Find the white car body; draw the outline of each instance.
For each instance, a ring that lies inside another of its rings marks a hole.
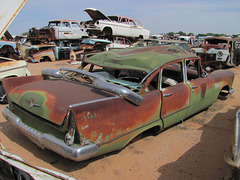
[[[115,37],[117,38],[113,38],[113,40],[111,44],[109,46],[110,49],[117,48],[117,49],[128,48],[133,47],[132,43],[127,39],[125,38],[119,37]]]
[[[88,34],[80,27],[78,22],[73,20],[52,20],[54,21],[50,21],[47,27],[42,28],[45,29],[52,28],[54,29],[55,37],[57,40],[72,39],[80,39],[84,37],[88,37]]]
[[[89,15],[92,19],[92,20],[84,22],[81,22],[82,27],[90,34],[88,35],[95,35],[100,36],[98,35],[109,36],[119,36],[135,38],[140,38],[145,39],[149,38],[150,34],[150,30],[144,29],[142,23],[137,20],[136,20],[122,16],[105,16],[103,13],[96,9],[92,8],[87,8],[89,9],[85,9],[85,10]]]
[[[27,68],[27,62],[24,60],[15,60],[8,58],[0,57],[0,81],[2,78],[11,77],[15,77],[24,76],[28,75],[27,76],[31,75]]]
[[[8,28],[11,23],[18,14],[23,7],[27,1],[28,0],[1,0],[0,13],[0,39],[4,34],[5,32]]]

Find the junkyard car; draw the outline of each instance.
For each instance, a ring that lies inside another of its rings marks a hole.
[[[107,51],[109,50],[109,46],[111,43],[111,41],[102,39],[88,38],[87,39],[83,39],[81,42],[80,47],[80,51],[85,53],[82,54],[94,53],[98,52]]]
[[[24,60],[16,60],[8,58],[0,57],[0,81],[4,78],[17,77],[23,76],[27,76],[31,75],[27,68],[27,62]],[[8,102],[7,99],[7,97],[5,91],[3,87],[2,82],[0,82],[0,99],[0,103],[4,103],[4,104]]]
[[[132,19],[127,17],[119,16],[105,16],[103,13],[96,9],[92,8],[85,9],[85,10],[89,15],[89,16],[93,19],[88,21],[80,23],[81,27],[86,29],[85,30],[89,33],[90,37],[92,35],[110,37],[115,36],[119,36],[136,38],[140,38],[144,39],[149,38],[150,32],[149,30],[143,28],[143,27],[142,23],[137,20]]]
[[[57,46],[53,44],[47,44],[33,45],[26,43],[24,44],[18,45],[18,48],[21,53],[21,58],[34,63],[44,61],[51,61],[53,62],[57,60],[69,59],[71,47],[67,47]]]
[[[3,116],[20,130],[31,140],[42,148],[49,149],[65,157],[76,161],[80,161],[125,147],[131,141],[145,131],[151,129],[158,133],[162,130],[206,108],[215,102],[219,94],[226,95],[233,92],[232,85],[235,74],[231,71],[218,70],[208,74],[202,71],[199,57],[180,48],[166,45],[153,47],[120,49],[107,51],[95,55],[85,60],[80,69],[62,68],[58,70],[44,69],[42,75],[7,79],[3,81],[10,103],[3,111]]]
[[[141,47],[152,46],[169,45],[174,45],[179,47],[187,51],[189,51],[191,46],[193,46],[188,43],[189,42],[184,41],[174,40],[157,39],[144,39],[146,40],[142,40],[135,44],[134,47]]]
[[[133,45],[128,39],[121,37],[114,37],[112,40],[112,42],[109,46],[110,49],[115,49],[128,48],[133,47]]]
[[[240,63],[240,62],[239,39],[226,38],[214,37],[208,37],[203,40],[203,43],[196,47],[190,49],[191,52],[196,54],[201,57],[203,65],[210,66],[216,69],[217,68],[221,68],[225,66],[232,66],[237,65],[237,67]]]
[[[42,28],[38,30],[35,28],[30,29],[28,38],[33,44],[46,43],[54,41],[63,40],[73,40],[80,39],[88,37],[88,34],[80,27],[78,22],[73,20],[53,20],[48,23],[48,26]]]

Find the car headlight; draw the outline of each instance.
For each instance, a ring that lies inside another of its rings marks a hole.
[[[192,49],[191,51],[190,49],[190,53],[196,54],[196,51]]]
[[[218,57],[220,57],[224,54],[223,53],[222,51],[218,51],[217,54]]]

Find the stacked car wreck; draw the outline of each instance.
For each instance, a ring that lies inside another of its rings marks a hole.
[[[239,39],[226,38],[216,37],[208,37],[203,40],[202,44],[198,45],[197,47],[191,48],[191,52],[196,54],[200,56],[202,60],[202,63],[207,66],[210,66],[216,69],[221,68],[227,66],[235,66],[233,65],[239,66],[240,62]]]

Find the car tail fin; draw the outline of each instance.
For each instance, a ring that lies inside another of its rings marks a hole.
[[[37,81],[43,80],[43,77],[41,75],[38,75],[34,76],[28,76],[18,77],[4,78],[1,80],[5,91],[8,95],[10,91],[16,87],[20,86],[24,84],[32,82]]]

